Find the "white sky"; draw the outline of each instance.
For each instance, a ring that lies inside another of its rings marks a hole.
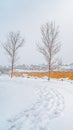
[[[69,64],[69,63],[73,63],[73,35],[72,37],[73,31],[73,0],[54,0],[56,1],[50,0],[5,0],[0,0],[0,41],[3,42],[5,41],[7,36],[8,32],[12,31],[16,31],[20,30],[21,31],[21,35],[24,37],[26,42],[24,47],[21,49],[19,53],[20,57],[19,64],[38,64],[45,63],[45,61],[42,55],[37,51],[36,46],[36,42],[40,41],[41,37],[40,29],[41,25],[46,23],[48,21],[55,21],[56,25],[59,25],[60,31],[60,38],[59,36],[62,46],[62,48],[60,54],[59,54],[62,58],[63,62]],[[6,55],[3,49],[2,50],[2,46],[0,46],[0,65],[4,65],[8,64],[8,60]]]

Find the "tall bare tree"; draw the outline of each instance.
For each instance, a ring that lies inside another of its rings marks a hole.
[[[3,48],[4,48],[7,54],[10,58],[11,70],[11,78],[13,73],[14,69],[14,66],[17,60],[18,52],[19,48],[21,48],[22,47],[24,43],[24,39],[21,37],[20,32],[10,32],[8,35],[7,41],[3,44]]]
[[[52,23],[46,23],[46,24],[41,26],[41,32],[42,38],[41,36],[42,42],[44,44],[41,45],[37,44],[38,49],[40,53],[42,53],[48,64],[48,76],[49,78],[47,79],[50,79],[50,73],[52,69],[57,68],[55,67],[59,64],[59,60],[57,58],[56,60],[56,55],[60,50],[61,45],[58,38],[59,36],[59,29],[57,25],[57,28],[54,22],[50,22]]]

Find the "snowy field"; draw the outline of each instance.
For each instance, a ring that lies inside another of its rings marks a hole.
[[[48,81],[46,77],[41,79],[36,78],[32,77],[33,78],[24,77],[20,78],[16,77],[11,78],[7,76],[1,76],[0,79],[0,130],[73,130],[73,81],[67,79],[61,80],[51,79],[51,81]]]

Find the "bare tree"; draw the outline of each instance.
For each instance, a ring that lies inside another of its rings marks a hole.
[[[59,63],[59,61],[60,60],[56,59],[56,55],[60,50],[61,45],[58,38],[59,34],[59,29],[57,25],[57,28],[54,22],[50,22],[52,23],[46,23],[46,24],[41,26],[41,32],[42,38],[41,36],[42,42],[44,44],[41,45],[37,44],[38,49],[40,53],[42,53],[48,64],[48,79],[50,79],[50,73],[52,70],[52,69],[56,68]]]
[[[20,32],[10,32],[8,35],[7,41],[6,41],[4,45],[3,43],[3,48],[4,48],[7,54],[10,58],[11,68],[11,78],[13,76],[14,66],[16,62],[18,59],[17,59],[19,47],[20,49],[22,47],[24,43],[24,39],[21,37]]]

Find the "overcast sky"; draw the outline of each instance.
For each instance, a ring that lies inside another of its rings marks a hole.
[[[6,41],[6,39],[8,32],[13,31],[20,31],[22,36],[24,37],[26,42],[24,47],[20,50],[20,57],[19,64],[36,64],[45,63],[45,61],[42,55],[37,51],[35,43],[39,41],[40,41],[41,37],[40,28],[42,24],[44,24],[49,21],[55,21],[56,25],[59,25],[60,31],[60,36],[59,38],[61,42],[62,46],[60,54],[59,54],[62,58],[63,62],[69,64],[69,63],[73,63],[73,0],[0,0],[0,39],[1,43]],[[2,46],[0,46],[0,65],[4,65],[8,64],[8,62],[6,54],[2,48]]]

